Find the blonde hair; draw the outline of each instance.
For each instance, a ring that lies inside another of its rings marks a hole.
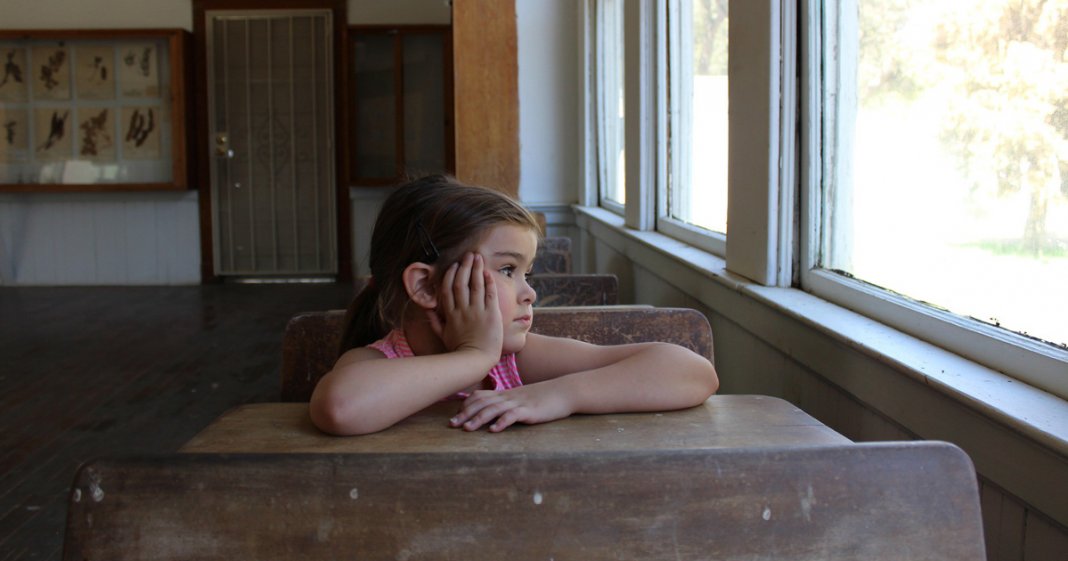
[[[406,267],[414,262],[450,264],[472,249],[490,228],[503,224],[518,225],[540,233],[539,225],[533,215],[516,201],[505,194],[488,188],[466,185],[444,175],[433,175],[411,181],[397,188],[385,201],[373,229],[369,260],[372,278],[368,284],[355,298],[348,308],[339,353],[374,342],[399,325],[409,299],[401,277]],[[446,267],[436,267],[432,281],[435,286],[440,282]]]

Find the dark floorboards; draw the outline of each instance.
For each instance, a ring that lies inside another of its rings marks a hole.
[[[0,287],[0,555],[0,561],[60,559],[68,491],[78,466],[92,457],[173,452],[221,413],[238,404],[277,400],[281,337],[286,320],[297,312],[345,307],[353,291],[350,284],[297,284],[192,286],[188,287],[103,287],[57,288]]]

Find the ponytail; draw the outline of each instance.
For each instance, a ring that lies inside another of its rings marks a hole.
[[[389,329],[382,316],[379,303],[380,291],[372,278],[362,290],[357,294],[348,307],[343,322],[343,331],[339,342],[338,357],[351,349],[368,345],[384,336]]]

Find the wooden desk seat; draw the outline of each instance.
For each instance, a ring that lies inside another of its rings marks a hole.
[[[597,344],[611,345],[636,342],[661,341],[682,345],[712,360],[713,354],[711,327],[703,314],[692,309],[631,306],[606,307],[605,306],[540,308],[535,313],[532,332],[573,338]],[[309,401],[317,381],[334,365],[344,314],[343,310],[300,313],[289,321],[283,335],[281,375],[281,402]]]
[[[529,276],[529,283],[537,294],[536,306],[540,308],[550,307],[571,306],[619,305],[619,285],[617,275],[607,274],[546,273]]]
[[[619,296],[618,279],[616,275],[605,274],[545,273],[531,276],[528,281],[537,294],[536,306],[541,307],[607,305],[617,305]],[[353,282],[355,295],[365,287],[369,277],[358,277]]]
[[[832,447],[564,453],[240,455],[180,454],[137,459],[103,459],[80,469],[70,499],[63,560],[251,559],[296,561],[337,559],[534,560],[680,560],[739,559],[911,561],[917,559],[974,561],[985,558],[976,480],[971,462],[959,448],[936,442],[862,444]]]

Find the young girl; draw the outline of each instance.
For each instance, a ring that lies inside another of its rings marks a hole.
[[[543,423],[576,414],[680,409],[700,404],[718,388],[717,374],[708,360],[680,346],[658,343],[604,346],[530,333],[536,294],[526,281],[537,249],[539,228],[532,215],[515,201],[497,191],[464,185],[440,175],[417,180],[398,188],[385,200],[372,234],[370,261],[372,279],[349,307],[339,360],[317,385],[310,402],[311,419],[323,431],[341,436],[377,432],[444,398],[463,400],[451,425],[472,431],[487,426],[496,433],[515,423]]]

